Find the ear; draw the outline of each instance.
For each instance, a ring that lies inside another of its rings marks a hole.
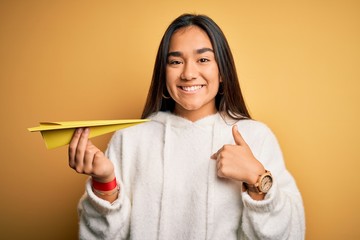
[[[219,81],[218,92],[217,94],[222,95],[224,94],[224,88],[222,79],[220,77]]]

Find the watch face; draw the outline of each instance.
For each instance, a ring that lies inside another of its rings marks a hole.
[[[268,175],[266,176],[262,179],[261,184],[259,187],[261,191],[265,193],[269,191],[272,185],[272,177]]]

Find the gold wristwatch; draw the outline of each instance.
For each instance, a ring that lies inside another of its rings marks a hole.
[[[272,185],[273,181],[273,178],[270,171],[266,170],[265,169],[265,173],[259,176],[259,177],[258,181],[254,184],[250,184],[244,183],[244,184],[249,192],[253,192],[259,194],[263,194],[267,193],[270,189]]]

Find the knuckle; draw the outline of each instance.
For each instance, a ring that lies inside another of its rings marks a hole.
[[[223,150],[226,152],[232,151],[232,150],[234,146],[232,145],[224,145]]]
[[[229,145],[224,145],[223,148],[225,151],[229,150],[230,145],[229,147]]]
[[[77,166],[73,169],[78,173],[83,173],[83,168],[79,166]]]
[[[86,148],[85,151],[85,155],[92,155],[93,154],[93,150],[89,148]]]
[[[70,143],[69,146],[68,150],[69,148],[69,152],[73,152],[75,149],[75,148],[74,144]]]
[[[219,161],[223,161],[222,162],[226,160],[227,153],[225,152],[221,152],[219,155]]]
[[[81,155],[84,151],[85,150],[81,147],[77,147],[75,151],[76,155]]]
[[[97,151],[95,154],[96,159],[97,158],[101,158],[105,156],[104,155],[102,151]]]
[[[225,177],[225,176],[222,170],[220,168],[217,172],[217,175],[220,177]]]
[[[83,173],[88,175],[92,173],[92,172],[91,168],[84,168],[82,173]]]
[[[75,164],[74,163],[69,161],[68,165],[69,165],[70,168],[75,168]]]

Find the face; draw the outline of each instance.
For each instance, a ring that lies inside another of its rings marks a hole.
[[[195,26],[178,29],[172,36],[170,41],[166,71],[166,81],[167,89],[171,97],[176,103],[174,113],[190,120],[195,121],[209,115],[216,113],[217,111],[215,104],[215,97],[218,91],[220,80],[218,67],[211,42],[205,31]]]

